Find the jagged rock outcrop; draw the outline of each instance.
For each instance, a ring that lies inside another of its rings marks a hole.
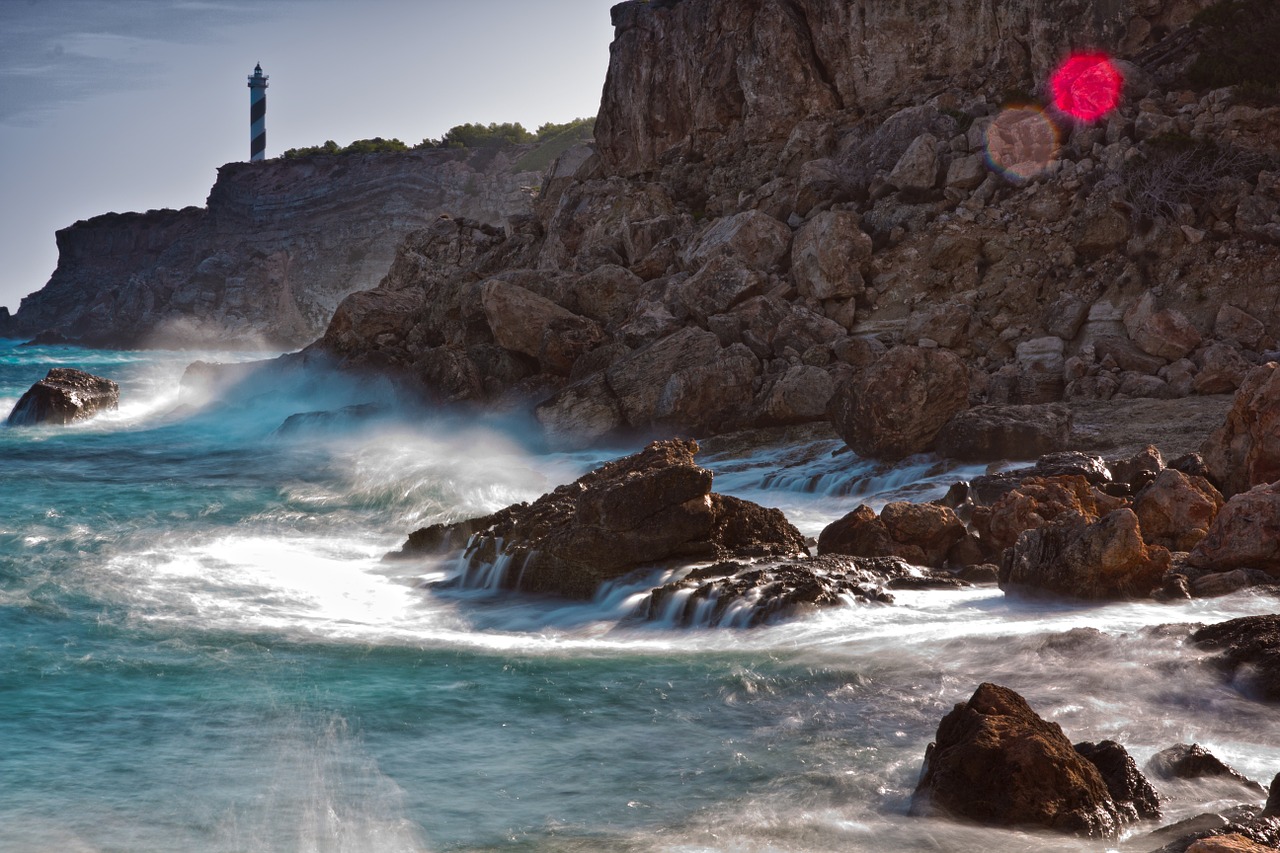
[[[16,403],[6,420],[10,426],[24,426],[40,424],[65,424],[90,418],[101,411],[118,409],[119,387],[116,382],[73,368],[57,367],[49,370],[45,378],[34,384]]]
[[[1230,677],[1236,677],[1243,667],[1248,672],[1243,684],[1262,698],[1272,701],[1280,701],[1280,614],[1238,618],[1200,628],[1192,634],[1191,640],[1200,647],[1219,651],[1214,662]]]
[[[1201,449],[1206,464],[1227,497],[1246,491],[1255,486],[1280,480],[1280,364],[1270,362],[1254,369],[1245,378],[1237,393],[1225,423],[1207,439]]]
[[[464,556],[472,572],[493,578],[492,587],[589,599],[602,584],[640,567],[671,560],[689,562],[772,555],[787,556],[806,553],[803,538],[779,511],[711,491],[712,473],[694,463],[695,441],[670,440],[652,443],[639,453],[614,461],[528,504],[517,504],[486,517],[415,531],[398,556],[410,556],[470,536]]]
[[[1106,740],[1097,743],[1087,742],[1074,744],[1074,750],[1098,769],[1121,816],[1127,820],[1151,820],[1161,818],[1160,796],[1123,746],[1114,741]]]
[[[48,329],[87,343],[111,346],[302,345],[321,335],[342,297],[375,286],[386,273],[404,236],[446,212],[500,224],[510,215],[529,212],[532,198],[520,187],[541,182],[539,173],[516,171],[515,162],[528,146],[498,152],[433,150],[398,153],[326,155],[221,166],[205,207],[102,215],[58,231],[59,264],[45,288],[26,297],[9,324],[9,334],[33,335]]]
[[[984,682],[967,702],[958,703],[940,722],[935,740],[927,749],[922,774],[911,803],[913,814],[941,814],[991,825],[1036,826],[1078,835],[1112,837],[1118,832],[1122,818],[1097,767],[1077,752],[1057,724],[1044,721],[1019,694],[1005,687]]]

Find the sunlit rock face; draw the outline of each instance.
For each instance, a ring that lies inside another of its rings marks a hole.
[[[891,105],[902,92],[918,91],[926,80],[939,80],[994,96],[1007,89],[1027,90],[1045,78],[1072,47],[1086,45],[1115,52],[1129,52],[1153,31],[1185,23],[1204,2],[1189,0],[1090,2],[939,0],[684,0],[675,4],[632,1],[613,7],[616,32],[596,135],[605,165],[618,174],[634,175],[665,167],[675,156],[714,159],[719,152],[747,143],[785,142],[802,119],[844,111],[874,111]]]
[[[516,173],[513,163],[525,147],[502,152],[428,151],[365,155],[333,155],[223,165],[204,208],[101,215],[58,231],[59,263],[47,286],[23,300],[8,333],[34,335],[49,330],[86,343],[112,346],[303,345],[322,334],[338,303],[349,293],[375,286],[388,270],[403,238],[446,212],[496,224],[530,208],[530,195],[520,187],[538,183],[538,173]]]

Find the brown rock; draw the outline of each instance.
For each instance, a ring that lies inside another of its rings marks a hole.
[[[907,193],[918,193],[933,189],[938,178],[938,166],[939,144],[937,138],[931,134],[926,133],[916,138],[902,155],[889,173],[888,180],[889,184]]]
[[[1102,515],[1123,504],[1120,500],[1111,498],[1094,488],[1084,476],[1076,474],[1028,477],[992,503],[987,536],[992,546],[998,551],[1013,546],[1022,532],[1042,527],[1060,516],[1078,514],[1088,521],[1095,521]]]
[[[483,285],[480,296],[485,316],[497,344],[503,348],[538,358],[545,371],[567,375],[577,357],[603,342],[604,335],[595,322],[565,309],[548,299],[519,286],[494,278]]]
[[[979,406],[957,413],[940,431],[937,438],[937,453],[945,457],[967,461],[987,461],[1029,459],[1048,453],[1066,449],[1070,440],[1071,426],[1071,411],[1062,405],[1045,405],[1005,406]]]
[[[1280,480],[1280,366],[1273,362],[1258,367],[1247,374],[1236,395],[1224,425],[1210,436],[1201,447],[1201,456],[1226,497],[1259,485]]]
[[[651,425],[659,402],[669,381],[685,367],[714,363],[721,350],[720,343],[714,334],[694,327],[686,327],[630,354],[616,362],[605,371],[608,385],[618,400],[625,422],[632,427],[646,428]]]
[[[1015,691],[989,683],[981,684],[967,703],[960,703],[941,720],[935,740],[926,751],[924,769],[912,800],[912,814],[938,813],[991,825],[1036,826],[1080,835],[1110,837],[1116,834],[1121,818],[1096,767],[1077,753],[1058,725],[1044,721]]]
[[[1251,315],[1230,305],[1223,305],[1217,313],[1214,324],[1214,336],[1227,342],[1234,342],[1248,349],[1257,350],[1265,333],[1265,327],[1263,323]]]
[[[1185,779],[1208,778],[1228,779],[1259,794],[1266,793],[1261,785],[1249,779],[1223,762],[1198,744],[1181,743],[1162,750],[1153,755],[1147,766],[1157,776],[1167,779]],[[1202,633],[1197,632],[1193,640]]]
[[[838,386],[832,401],[832,420],[837,431],[855,452],[867,457],[895,459],[930,449],[938,432],[949,419],[968,405],[968,370],[960,359],[948,351],[904,346],[895,348],[849,381]]]
[[[1047,526],[1025,531],[1005,554],[1001,567],[1000,586],[1004,591],[1046,592],[1086,599],[1122,599],[1148,597],[1158,587],[1171,562],[1169,551],[1159,546],[1147,546],[1143,543],[1137,517],[1131,510],[1122,507],[1091,523],[1081,514],[1064,514]]]
[[[1197,355],[1196,362],[1199,369],[1192,384],[1196,392],[1202,394],[1213,394],[1235,392],[1253,365],[1230,346],[1222,343],[1214,343]]]
[[[717,220],[704,230],[684,253],[682,259],[687,269],[697,269],[716,257],[732,257],[750,269],[766,271],[775,268],[786,253],[791,243],[791,231],[785,224],[760,211],[750,210]]]
[[[914,310],[908,318],[903,334],[905,342],[912,345],[918,344],[921,338],[927,338],[936,342],[940,347],[952,349],[966,345],[973,312],[969,306],[955,303],[943,303]]]
[[[818,537],[817,548],[819,556],[836,554],[869,557],[901,556],[909,561],[924,562],[923,551],[914,545],[909,555],[898,554],[899,547],[890,536],[884,524],[877,516],[874,510],[864,504],[826,526]]]
[[[574,286],[579,309],[581,314],[603,325],[616,325],[624,320],[642,290],[643,283],[639,276],[622,267],[615,265],[603,265],[581,277]]]
[[[723,255],[712,258],[679,286],[679,298],[692,316],[699,324],[705,325],[709,316],[724,313],[747,299],[761,294],[768,280],[764,273],[743,266],[741,260]]]
[[[1132,371],[1146,375],[1153,375],[1167,363],[1163,358],[1149,355],[1136,347],[1129,340],[1116,336],[1101,336],[1094,341],[1097,358],[1102,361],[1109,357],[1114,360],[1117,366],[1123,370]]]
[[[1195,349],[1201,343],[1201,336],[1198,331],[1183,314],[1175,309],[1165,309],[1153,313],[1141,322],[1134,324],[1129,330],[1130,337],[1139,348],[1152,355],[1172,361],[1182,358]]]
[[[566,449],[581,449],[590,446],[621,429],[625,422],[619,403],[606,382],[603,373],[597,373],[585,379],[565,387],[535,409],[535,415],[552,446]]]
[[[857,297],[866,289],[862,270],[872,255],[872,239],[861,230],[857,215],[846,211],[825,211],[815,216],[797,231],[792,249],[791,277],[801,295],[821,300]]]
[[[1193,566],[1220,571],[1244,567],[1264,570],[1280,578],[1280,481],[1271,484],[1257,486],[1246,492],[1236,494],[1221,507],[1203,539],[1195,547],[1187,561]]]
[[[915,503],[899,501],[887,503],[881,512],[880,518],[889,536],[900,545],[913,545],[923,551],[925,564],[931,567],[942,567],[951,548],[965,536],[965,525],[950,508],[927,503]]]
[[[1135,762],[1121,744],[1108,740],[1097,743],[1088,742],[1075,744],[1074,749],[1098,769],[1106,785],[1111,798],[1123,818],[1130,821],[1161,818],[1160,798],[1158,793],[1138,768]]]
[[[99,412],[118,409],[119,385],[113,381],[74,368],[56,367],[49,370],[45,378],[36,383],[19,399],[8,416],[7,423],[11,426],[23,426],[41,424],[65,424],[90,418]]]
[[[1186,848],[1186,853],[1272,853],[1276,848],[1257,843],[1240,834],[1232,833],[1199,839]]]
[[[761,405],[759,420],[762,424],[775,425],[802,423],[824,419],[829,401],[834,393],[835,383],[827,371],[819,367],[801,364],[793,366],[777,378],[769,389]]]
[[[804,553],[803,539],[778,511],[710,492],[712,473],[694,464],[696,442],[673,440],[652,443],[641,452],[607,464],[529,504],[517,504],[480,519],[462,522],[471,535],[466,553],[470,568],[468,579],[483,577],[497,587],[589,599],[601,584],[642,566],[672,559],[679,562]],[[435,552],[441,541],[458,541],[449,529],[416,532],[397,556],[415,556],[414,541]]]
[[[1204,538],[1223,504],[1222,495],[1201,477],[1191,477],[1168,467],[1162,471],[1135,496],[1133,509],[1140,522],[1144,541],[1149,544],[1160,545],[1175,551],[1190,551]]]

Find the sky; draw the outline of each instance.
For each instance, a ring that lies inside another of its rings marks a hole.
[[[0,0],[0,304],[16,312],[21,297],[42,288],[57,265],[55,231],[100,213],[203,206],[220,165],[249,158],[249,75],[258,61],[270,79],[267,94],[267,157],[278,156],[288,148],[382,136],[414,144],[466,122],[519,122],[531,130],[544,123],[596,115],[608,60],[611,0],[125,0]]]

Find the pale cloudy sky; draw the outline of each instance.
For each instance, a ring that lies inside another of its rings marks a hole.
[[[104,212],[203,205],[218,165],[249,158],[249,92],[245,79],[258,61],[268,75],[267,156],[277,156],[287,148],[376,136],[397,137],[411,145],[465,122],[519,121],[528,127],[596,114],[608,59],[610,0],[0,0],[0,304],[16,310],[21,297],[44,286],[56,263],[55,230]]]

